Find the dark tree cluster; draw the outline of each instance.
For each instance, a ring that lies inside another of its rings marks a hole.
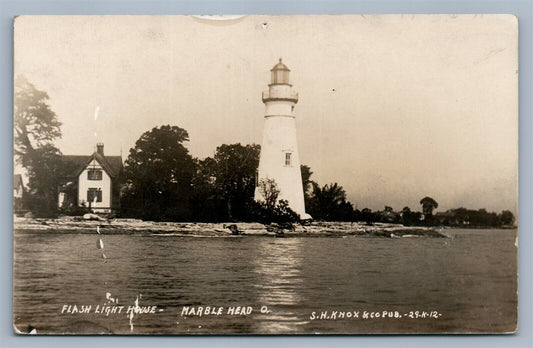
[[[306,207],[313,218],[318,220],[333,221],[353,221],[353,208],[351,203],[346,200],[346,191],[337,183],[327,184],[321,187],[316,183],[312,182],[312,188]]]
[[[224,202],[226,209],[223,210],[224,220],[249,220],[247,208],[254,200],[255,183],[256,173],[259,162],[260,146],[255,144],[249,145],[242,145],[238,143],[229,145],[224,144],[218,147],[213,158],[215,165],[213,191],[217,193],[220,198]]]
[[[23,205],[30,210],[38,217],[51,217],[57,214],[58,195],[57,191],[62,179],[62,173],[66,171],[65,164],[61,159],[61,151],[53,144],[55,140],[61,137],[60,123],[56,115],[50,108],[48,104],[49,97],[46,92],[40,91],[26,79],[19,75],[15,80],[14,89],[14,154],[17,162],[25,168],[29,179],[28,186]]]
[[[436,214],[435,219],[435,224],[446,226],[459,227],[490,227],[513,226],[515,222],[515,218],[511,211],[505,210],[498,214],[494,212],[487,212],[486,209],[473,210],[460,207],[462,208],[450,209],[443,213]]]
[[[380,211],[373,211],[367,208],[360,211],[354,210],[355,221],[363,221],[370,224],[375,222],[394,223],[398,223],[407,226],[440,226],[463,227],[510,227],[514,226],[515,218],[511,211],[505,210],[499,214],[492,212],[488,212],[484,209],[475,210],[471,210],[464,208],[451,209],[444,212],[440,212],[430,215],[428,209],[425,213],[418,211],[413,211],[407,206],[398,212],[393,211],[391,207],[385,206],[384,210]],[[424,211],[423,204],[421,209]]]
[[[251,216],[249,207],[254,205],[255,175],[259,160],[260,147],[258,145],[224,144],[216,148],[214,156],[200,160],[191,156],[184,144],[189,140],[187,131],[176,126],[164,125],[144,133],[131,151],[125,163],[123,179],[123,187],[121,196],[122,216],[129,217],[136,217],[148,220],[181,221],[248,221]]]
[[[355,221],[353,206],[346,198],[346,191],[337,183],[333,183],[327,184],[322,187],[311,179],[312,172],[309,166],[301,165],[301,169],[302,181],[306,211],[316,220],[333,221]]]
[[[137,217],[144,219],[169,221],[180,220],[187,220],[191,215],[190,198],[193,191],[192,183],[195,172],[195,162],[183,143],[189,140],[187,131],[179,127],[166,125],[167,126],[156,127],[142,135],[131,150],[125,164],[122,181],[121,204],[124,216]]]
[[[284,200],[278,200],[278,198],[280,191],[274,179],[260,179],[257,188],[262,198],[261,202],[252,202],[248,207],[251,220],[268,224],[275,222],[276,223],[289,225],[300,220],[300,216],[289,207],[288,201]]]

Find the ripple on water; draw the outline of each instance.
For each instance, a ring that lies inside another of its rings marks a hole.
[[[446,240],[427,238],[388,239],[384,238],[274,238],[262,237],[218,238],[199,238],[156,235],[106,235],[105,240],[106,263],[102,261],[100,251],[95,248],[93,235],[83,234],[56,235],[16,233],[14,268],[14,316],[17,327],[34,326],[41,333],[97,333],[103,331],[129,334],[128,318],[75,318],[59,315],[61,306],[68,303],[97,304],[105,300],[105,293],[110,292],[124,304],[130,304],[142,293],[142,303],[162,306],[164,311],[156,315],[135,317],[134,333],[311,333],[480,332],[511,331],[515,329],[517,299],[515,230],[450,230],[451,238]],[[438,320],[355,321],[351,320],[310,320],[311,312],[346,310],[436,310],[444,315]],[[180,319],[179,312],[182,306],[254,306],[252,317],[230,316]],[[269,314],[259,313],[260,306],[268,306]]]

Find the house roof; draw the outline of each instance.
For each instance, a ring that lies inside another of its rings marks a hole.
[[[94,154],[88,156],[76,155],[63,155],[63,161],[72,165],[65,174],[65,177],[75,177],[79,176],[82,171],[95,159],[99,162],[106,172],[111,177],[116,177],[120,171],[123,166],[121,156],[104,156],[96,152],[92,153]]]
[[[14,179],[13,183],[13,187],[16,188],[20,186],[24,187],[23,183],[22,176],[21,174],[15,174],[13,178]]]

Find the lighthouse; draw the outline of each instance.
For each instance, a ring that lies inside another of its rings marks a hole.
[[[265,105],[264,128],[257,179],[259,183],[262,179],[273,179],[279,191],[278,200],[286,200],[292,210],[299,214],[301,219],[307,219],[311,218],[305,211],[304,198],[297,141],[294,107],[298,100],[298,93],[294,91],[289,79],[290,71],[280,58],[278,63],[271,70],[271,79],[268,90],[262,93],[262,100]],[[256,201],[265,201],[260,191],[256,186],[255,197]]]

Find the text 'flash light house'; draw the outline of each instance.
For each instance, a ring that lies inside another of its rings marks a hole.
[[[299,155],[298,151],[294,110],[295,105],[298,101],[298,93],[294,91],[289,81],[289,75],[290,71],[280,58],[278,63],[271,70],[271,82],[269,86],[269,90],[262,93],[262,99],[265,106],[265,120],[258,172],[258,183],[263,179],[273,179],[280,191],[278,200],[287,200],[290,208],[300,215],[300,219],[311,219],[310,215],[306,214],[305,209]],[[259,201],[265,200],[257,187],[254,198]]]

